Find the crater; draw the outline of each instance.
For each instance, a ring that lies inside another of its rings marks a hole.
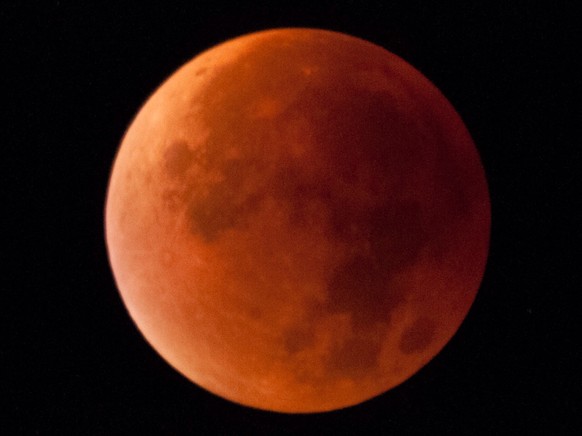
[[[436,328],[436,324],[434,320],[426,316],[422,316],[417,318],[411,326],[404,331],[400,339],[399,346],[400,350],[405,354],[410,354],[422,352],[424,350],[433,342]]]

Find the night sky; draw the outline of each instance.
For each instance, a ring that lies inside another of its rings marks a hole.
[[[467,0],[448,7],[436,2],[344,1],[266,2],[189,1],[187,6],[146,5],[95,7],[84,2],[60,1],[43,2],[44,6],[26,6],[24,2],[3,2],[0,6],[0,42],[3,107],[2,128],[3,243],[2,328],[0,434],[77,434],[82,435],[145,434],[489,434],[528,432],[579,434],[575,413],[580,411],[580,344],[572,332],[579,320],[573,296],[581,291],[580,269],[575,257],[581,244],[580,195],[574,192],[581,166],[579,76],[572,65],[581,48],[573,43],[580,32],[568,3],[509,1],[497,7]],[[162,360],[140,335],[122,304],[108,263],[103,231],[103,212],[109,173],[120,139],[142,103],[169,74],[201,51],[240,34],[276,27],[317,27],[344,32],[376,43],[403,57],[427,76],[445,94],[463,118],[479,150],[487,174],[492,202],[492,234],[490,255],[481,290],[459,333],[431,363],[402,385],[362,405],[326,414],[286,415],[249,409],[220,399],[186,380]]]

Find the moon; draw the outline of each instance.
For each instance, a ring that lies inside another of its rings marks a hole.
[[[114,278],[128,312],[145,339],[174,368],[197,385],[225,399],[254,408],[287,413],[323,412],[355,405],[379,395],[404,382],[436,356],[457,331],[475,299],[484,271],[489,248],[490,200],[484,171],[476,148],[459,115],[438,89],[414,67],[385,49],[361,39],[331,31],[295,28],[263,31],[235,38],[203,52],[171,75],[144,104],[126,132],[113,165],[105,207],[106,244]]]

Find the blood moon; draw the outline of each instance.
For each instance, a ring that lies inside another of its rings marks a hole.
[[[476,148],[457,113],[434,85],[402,59],[369,42],[335,32],[310,29],[278,29],[242,36],[206,51],[179,69],[144,104],[125,135],[112,171],[106,205],[106,237],[110,261],[120,293],[136,325],[153,348],[184,376],[215,394],[244,405],[280,412],[321,412],[354,405],[382,393],[406,380],[437,354],[455,333],[473,302],[483,274],[489,244],[490,206],[485,177]]]

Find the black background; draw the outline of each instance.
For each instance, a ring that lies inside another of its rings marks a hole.
[[[580,410],[580,345],[572,333],[579,312],[573,298],[580,291],[580,274],[575,257],[580,241],[580,217],[574,207],[580,200],[574,189],[580,168],[580,126],[579,79],[571,66],[580,53],[574,8],[563,2],[457,2],[455,6],[432,2],[347,1],[263,2],[191,2],[179,7],[162,1],[152,8],[141,3],[96,7],[80,1],[51,1],[41,7],[21,2],[3,2],[0,9],[2,100],[2,166],[4,223],[2,307],[3,328],[1,391],[2,434],[327,434],[490,434],[527,432],[578,435],[575,412]],[[489,262],[478,298],[458,334],[434,360],[406,383],[375,399],[346,410],[314,415],[283,415],[244,408],[208,394],[176,373],[150,348],[133,325],[117,293],[107,259],[103,230],[103,210],[110,168],[123,133],[144,100],[175,69],[201,51],[234,36],[266,28],[291,26],[318,27],[341,31],[370,40],[404,57],[437,85],[461,114],[479,149],[486,170],[492,198],[492,236]]]

